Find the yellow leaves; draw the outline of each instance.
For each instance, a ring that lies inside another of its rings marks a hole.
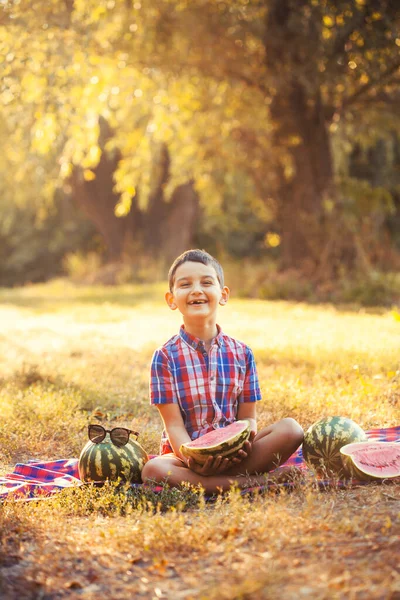
[[[265,235],[264,242],[267,247],[269,247],[274,248],[279,246],[281,242],[281,236],[278,234],[274,232],[269,232]]]
[[[90,148],[81,164],[82,164],[83,167],[88,168],[97,166],[100,160],[102,152],[100,148],[97,144],[90,146]]]
[[[117,217],[125,217],[129,212],[131,207],[132,199],[132,195],[127,192],[123,192],[120,197],[120,201],[117,204],[115,208],[114,212]]]
[[[386,373],[386,377],[391,380],[397,378],[400,374],[400,370],[395,371],[391,370],[393,371],[389,371]]]
[[[62,162],[60,169],[60,175],[62,179],[66,179],[71,176],[73,169],[73,165],[69,162]]]
[[[396,322],[400,322],[400,312],[398,308],[396,307],[394,307],[390,313],[390,314],[392,317]]]
[[[93,181],[96,177],[95,173],[91,170],[89,169],[85,169],[83,172],[83,174],[85,181]]]
[[[196,179],[195,186],[196,190],[201,193],[203,191],[207,188],[210,183],[210,176],[208,173],[204,173],[204,174],[200,176]]]
[[[44,77],[37,76],[32,73],[28,72],[22,77],[21,84],[21,93],[22,101],[28,103],[32,103],[37,102],[42,100],[44,92],[46,88],[47,84],[47,79]]]
[[[331,16],[325,15],[323,18],[323,23],[325,27],[329,27],[329,28],[334,26],[335,22],[333,18]]]
[[[40,71],[48,59],[47,55],[44,51],[40,49],[37,49],[30,52],[29,57],[29,62],[31,67],[35,71]]]
[[[75,20],[83,20],[87,23],[95,23],[99,21],[107,12],[108,7],[103,4],[98,2],[94,3],[89,2],[86,0],[75,0],[74,5],[74,16]]]
[[[50,151],[57,136],[58,130],[58,126],[56,120],[55,115],[50,113],[51,114],[46,114],[38,120],[32,129],[32,148],[40,154],[46,154]]]
[[[287,142],[288,146],[294,147],[300,145],[302,142],[303,141],[301,137],[293,135],[288,137]]]

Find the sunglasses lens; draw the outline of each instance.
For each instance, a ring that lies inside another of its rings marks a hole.
[[[111,440],[115,445],[120,446],[126,445],[129,439],[129,432],[127,429],[121,428],[113,428],[110,434]]]
[[[102,426],[94,425],[90,425],[89,428],[88,432],[89,438],[93,443],[98,443],[102,442],[105,437],[106,433],[103,427]]]

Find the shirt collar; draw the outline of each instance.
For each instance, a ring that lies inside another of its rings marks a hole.
[[[196,350],[200,348],[200,349],[204,347],[204,342],[198,338],[192,335],[186,331],[184,325],[182,325],[179,334],[182,339],[191,347]],[[217,330],[218,332],[216,337],[212,340],[211,345],[216,344],[222,347],[223,341],[223,334],[220,326],[217,323]]]

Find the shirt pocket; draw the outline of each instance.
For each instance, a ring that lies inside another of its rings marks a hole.
[[[245,378],[246,368],[245,364],[241,364],[240,362],[235,362],[234,365],[230,365],[228,369],[221,370],[218,379],[217,391],[228,403],[235,404],[238,402],[243,391]]]

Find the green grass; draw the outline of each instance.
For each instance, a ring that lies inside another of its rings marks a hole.
[[[38,503],[5,503],[0,506],[0,598],[128,598],[201,598],[205,600],[243,598],[318,598],[393,599],[400,593],[398,563],[400,523],[400,485],[389,485],[320,492],[311,486],[299,486],[292,493],[268,494],[250,499],[241,498],[234,490],[215,504],[205,503],[200,489],[165,490],[162,494],[131,492],[111,486],[70,490]],[[160,418],[148,401],[148,371],[153,350],[179,329],[180,316],[169,310],[162,298],[165,285],[106,287],[82,287],[60,280],[47,284],[0,291],[0,474],[12,469],[16,462],[31,459],[51,459],[77,456],[86,441],[86,426],[94,409],[103,412],[105,422],[128,425],[140,431],[140,441],[149,453],[157,451],[161,429]],[[352,418],[366,429],[400,424],[400,323],[394,311],[384,308],[367,311],[323,305],[231,299],[218,318],[224,330],[248,343],[255,351],[263,397],[258,409],[259,427],[288,415],[296,418],[304,428],[323,416],[338,414]]]

